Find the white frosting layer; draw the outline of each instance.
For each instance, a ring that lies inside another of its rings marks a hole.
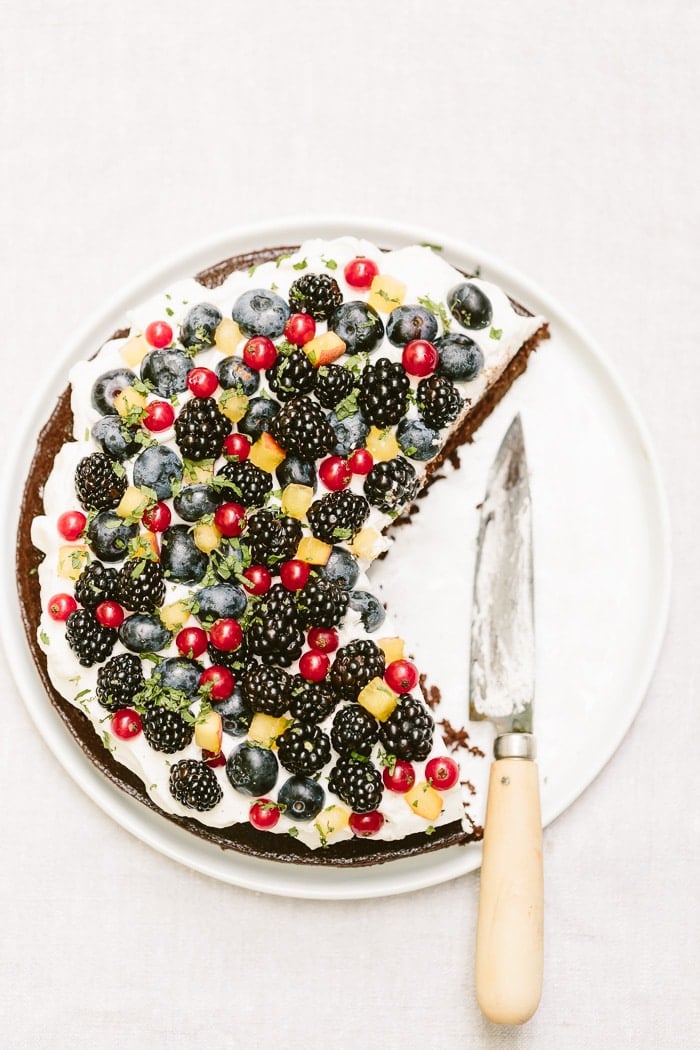
[[[124,742],[110,731],[110,716],[94,698],[98,667],[81,668],[65,640],[65,624],[55,622],[45,610],[49,597],[72,587],[58,572],[58,551],[65,543],[56,529],[58,515],[77,506],[73,480],[77,465],[84,456],[100,449],[89,433],[100,414],[91,405],[91,389],[97,377],[109,369],[124,366],[122,352],[126,338],[107,342],[94,359],[76,364],[70,375],[75,441],[64,446],[58,454],[44,491],[44,515],[33,522],[32,541],[46,556],[38,569],[43,609],[38,641],[47,658],[49,673],[58,693],[86,713],[116,759],[139,776],[153,801],[165,811],[196,818],[204,824],[222,828],[248,820],[251,798],[232,789],[223,767],[214,770],[223,790],[223,800],[207,813],[195,814],[172,799],[168,786],[170,765],[183,758],[201,758],[201,751],[194,743],[171,757],[152,750],[143,734]],[[131,335],[142,333],[152,320],[168,320],[175,334],[189,309],[198,302],[214,303],[226,318],[240,293],[251,288],[272,288],[285,298],[293,281],[303,273],[331,272],[346,299],[367,299],[369,294],[350,287],[343,279],[344,265],[359,254],[379,261],[381,271],[406,283],[405,304],[427,299],[445,305],[448,290],[464,278],[432,249],[416,246],[385,253],[369,242],[345,236],[332,241],[309,240],[290,257],[230,275],[219,288],[206,289],[192,279],[180,282],[131,311],[126,323]],[[479,375],[469,383],[455,383],[467,401],[463,413],[494,383],[521,346],[540,328],[544,319],[516,314],[504,292],[490,283],[474,279],[493,304],[492,326],[466,333],[482,348],[485,364]],[[380,808],[385,820],[378,838],[394,840],[464,818],[460,786],[443,793],[443,812],[430,823],[411,810],[402,795],[386,790]],[[315,822],[293,821],[283,813],[272,833],[293,834],[313,849],[326,841]],[[350,611],[340,631],[340,645],[366,635],[358,615]],[[214,368],[223,355],[215,347],[197,354],[195,364]],[[371,356],[373,361],[383,356],[400,361],[402,350],[386,340]],[[392,519],[374,507],[366,524],[381,532]],[[168,581],[166,604],[184,597],[191,589]],[[357,589],[371,590],[367,563],[363,563]],[[227,755],[239,745],[241,738],[224,735],[223,751]],[[177,450],[173,429],[154,436]],[[396,634],[389,615],[377,634],[384,637]],[[347,827],[328,838],[330,843],[353,837]],[[374,549],[374,556],[388,548],[390,541],[384,536]],[[361,493],[364,479],[355,475],[351,488]],[[433,755],[445,753],[438,731]],[[414,763],[419,781],[426,763]],[[178,655],[174,642],[163,656]],[[273,797],[286,777],[282,769]],[[450,331],[466,332],[453,320]],[[124,464],[131,483],[131,460]],[[320,774],[324,783],[332,762]],[[178,394],[179,405],[192,395]],[[118,642],[112,655],[126,650]],[[327,795],[328,804],[339,802],[333,795]],[[320,480],[317,498],[326,490]],[[414,463],[419,475],[425,465]],[[418,415],[414,404],[408,415]],[[317,334],[326,326],[318,323]],[[410,378],[414,389],[419,380]],[[329,259],[337,264],[327,269]],[[294,267],[305,260],[305,268]],[[173,511],[173,524],[179,520]]]

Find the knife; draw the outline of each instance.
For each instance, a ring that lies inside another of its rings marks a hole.
[[[537,1010],[541,994],[543,965],[543,896],[542,835],[535,739],[532,732],[535,654],[531,501],[522,423],[518,414],[511,424],[491,466],[481,513],[474,584],[471,638],[470,688],[470,719],[491,719],[496,729],[485,816],[477,930],[475,979],[477,1000],[484,1017],[497,1024],[524,1024]]]

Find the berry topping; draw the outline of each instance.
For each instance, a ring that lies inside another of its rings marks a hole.
[[[230,618],[222,618],[214,623],[211,628],[209,634],[211,642],[217,649],[228,652],[235,650],[240,646],[243,638],[243,632],[241,627],[237,620]]]
[[[325,565],[321,567],[320,573],[324,578],[336,581],[346,590],[352,590],[359,576],[359,565],[357,559],[343,547],[334,546]]]
[[[187,808],[202,812],[208,811],[215,807],[224,796],[215,773],[205,762],[189,759],[180,761],[171,766],[169,781],[170,793],[177,801]]]
[[[369,514],[370,508],[365,498],[347,489],[339,492],[331,492],[314,501],[308,511],[308,519],[313,535],[324,542],[331,544],[339,540],[351,540],[363,526]]]
[[[294,723],[276,739],[280,764],[290,773],[306,776],[314,774],[331,760],[331,751],[329,737],[315,724]]]
[[[376,719],[361,706],[354,704],[349,704],[338,710],[334,717],[331,733],[331,740],[334,748],[342,756],[360,756],[369,757],[373,747],[378,739],[378,725]]]
[[[105,567],[101,562],[97,561],[88,564],[82,571],[75,584],[75,597],[78,603],[87,608],[94,610],[101,602],[115,598],[116,594],[117,570]]]
[[[372,468],[374,462],[372,454],[366,448],[359,448],[352,452],[347,461],[348,466],[352,474],[363,476],[368,474]]]
[[[268,830],[276,826],[279,820],[280,814],[280,808],[278,804],[268,799],[262,798],[252,804],[249,813],[249,819],[251,824],[256,828],[260,830]]]
[[[120,368],[102,373],[93,384],[91,398],[92,406],[102,415],[117,415],[115,400],[124,390],[132,385],[136,378],[135,374],[130,369]]]
[[[269,570],[265,566],[259,565],[251,565],[243,571],[243,575],[248,582],[243,585],[246,591],[254,595],[261,595],[266,593],[270,588],[272,580],[272,576]]]
[[[218,377],[216,373],[205,367],[196,367],[189,372],[187,378],[187,386],[191,393],[196,397],[204,398],[212,396],[216,390],[219,384]]]
[[[135,455],[142,447],[135,438],[136,428],[124,423],[120,417],[115,415],[105,415],[95,422],[91,430],[91,435],[100,446],[103,452],[111,459],[121,462]]]
[[[303,634],[293,594],[287,590],[280,584],[276,584],[264,595],[260,598],[248,628],[247,640],[250,651],[267,663],[277,663],[283,667],[288,666],[301,655],[303,647]]]
[[[120,466],[119,471],[105,453],[95,452],[81,459],[75,471],[75,488],[81,505],[86,509],[95,510],[116,508],[127,488],[127,480],[124,470]]]
[[[127,708],[134,703],[134,699],[145,684],[141,660],[137,655],[130,653],[122,653],[113,657],[98,669],[96,689],[96,697],[100,705],[107,710],[113,712],[123,708]]]
[[[254,441],[260,438],[264,432],[271,431],[272,423],[281,407],[279,402],[269,397],[261,397],[250,400],[243,418],[238,421],[238,430]]]
[[[311,315],[316,321],[328,321],[334,310],[343,302],[343,297],[336,280],[326,273],[319,274],[307,273],[293,281],[289,291],[289,297],[290,307],[294,310]]]
[[[227,777],[234,788],[243,794],[251,796],[264,796],[274,788],[278,775],[279,769],[276,756],[270,749],[247,741],[240,744],[227,760],[226,771]]]
[[[389,687],[397,693],[406,693],[411,691],[418,685],[419,677],[418,669],[414,663],[405,659],[400,659],[392,662],[387,666],[384,677]]]
[[[101,510],[88,525],[87,532],[88,542],[97,558],[107,562],[120,561],[124,558],[130,542],[135,539],[139,532],[139,527],[137,523],[128,523],[110,510]]]
[[[343,412],[342,417],[334,410],[329,415],[329,420],[335,435],[335,443],[332,450],[336,455],[347,457],[356,449],[365,444],[369,434],[369,426],[360,412],[354,412],[348,415]]]
[[[414,769],[410,762],[395,757],[394,761],[384,767],[382,773],[383,783],[387,789],[399,793],[404,794],[414,785],[416,778]]]
[[[338,650],[329,677],[330,684],[342,699],[355,700],[363,688],[375,677],[383,677],[385,669],[385,659],[382,650],[370,639],[359,639],[350,642]]]
[[[422,419],[410,419],[406,418],[399,423],[396,432],[396,438],[400,449],[406,457],[419,461],[427,461],[436,456],[441,447],[441,441],[439,431],[431,428]]]
[[[276,293],[263,288],[246,291],[236,300],[232,310],[232,317],[246,336],[263,336],[273,339],[282,335],[290,313],[287,303]]]
[[[304,653],[301,657],[299,663],[299,670],[301,675],[307,680],[311,682],[320,682],[324,680],[327,675],[330,665],[329,657],[324,653],[313,649]]]
[[[341,456],[331,456],[320,463],[318,471],[320,479],[327,488],[332,491],[340,491],[348,486],[352,477],[352,472],[346,460]]]
[[[235,680],[233,674],[228,668],[218,665],[212,665],[204,670],[200,677],[200,687],[213,702],[223,701],[232,695],[235,685]]]
[[[114,713],[110,721],[111,730],[116,737],[126,740],[131,739],[138,735],[142,730],[142,721],[140,715],[134,710],[130,708],[125,708]]]
[[[381,812],[375,810],[367,813],[351,813],[349,820],[349,826],[353,832],[358,837],[369,837],[378,833],[384,825],[384,818]]]
[[[402,695],[397,705],[389,717],[380,726],[380,740],[389,754],[408,761],[419,761],[426,758],[432,747],[434,724],[433,720],[427,709],[420,701],[409,695]]]
[[[233,389],[248,397],[252,397],[256,392],[259,386],[260,380],[259,372],[248,365],[239,357],[229,356],[219,362],[216,369],[220,385],[225,389]]]
[[[309,821],[315,818],[322,810],[325,800],[325,792],[319,783],[310,777],[295,776],[289,778],[279,791],[278,800],[288,818],[293,820],[302,821]]]
[[[236,432],[228,435],[224,440],[222,452],[225,456],[232,459],[240,461],[247,459],[250,453],[251,443],[249,439],[241,433]]]
[[[123,623],[125,615],[123,608],[116,601],[104,601],[97,605],[94,611],[96,619],[104,626],[116,629]]]
[[[335,332],[344,343],[347,354],[352,355],[363,352],[368,353],[376,349],[380,344],[384,335],[384,325],[375,309],[364,302],[358,300],[341,304],[334,312],[328,322],[329,329]]]
[[[199,657],[207,650],[207,636],[205,631],[200,628],[194,627],[188,627],[182,629],[177,635],[175,640],[177,648],[182,655],[190,659]]]
[[[254,711],[277,717],[283,715],[288,709],[291,681],[289,675],[279,667],[270,667],[262,665],[256,665],[246,675],[241,683],[241,691],[244,699]]]
[[[435,315],[424,307],[417,305],[401,305],[392,310],[389,316],[386,329],[388,339],[393,345],[406,347],[415,341],[427,341],[428,346],[438,333],[438,325]]]
[[[326,682],[312,682],[298,674],[292,677],[289,693],[289,710],[293,716],[301,722],[308,723],[322,722],[334,709],[339,698]]]
[[[397,457],[388,461],[375,463],[365,481],[364,489],[366,497],[370,503],[382,511],[388,513],[399,511],[403,506],[415,498],[418,490],[418,479],[414,468],[404,457]]]
[[[375,276],[379,274],[379,267],[376,262],[366,257],[358,256],[346,264],[344,271],[344,277],[348,284],[352,287],[360,289],[369,289]]]
[[[208,565],[208,556],[197,547],[192,533],[186,524],[176,524],[171,526],[162,534],[161,551],[161,565],[166,579],[176,582],[187,584],[193,584],[199,582],[206,573]]]
[[[183,465],[181,460],[173,450],[164,445],[156,445],[144,449],[135,459],[133,467],[133,482],[135,486],[153,489],[158,500],[164,500],[170,498],[173,493],[173,485],[179,485],[183,476]]]
[[[359,613],[362,624],[367,633],[373,633],[383,624],[386,614],[384,607],[376,596],[367,591],[361,590],[352,590],[349,596],[349,607]]]
[[[332,628],[340,623],[345,613],[348,603],[348,594],[339,582],[322,576],[314,576],[310,578],[307,572],[305,585],[298,595],[297,604],[301,621],[304,627],[327,628]]]
[[[291,343],[298,346],[303,346],[314,337],[316,329],[316,325],[313,317],[308,313],[301,312],[293,314],[290,316],[285,326],[284,333],[285,338]]]
[[[302,537],[302,527],[297,519],[282,515],[276,515],[272,510],[262,509],[251,515],[248,521],[246,539],[254,563],[272,567],[285,560],[292,558]]]
[[[428,427],[435,429],[439,429],[446,426],[458,416],[463,406],[463,401],[450,379],[440,375],[432,375],[418,382],[416,401],[421,415]]]
[[[436,341],[436,346],[439,356],[438,374],[453,380],[469,381],[475,378],[483,368],[484,362],[483,353],[477,344],[466,335],[455,333],[448,333]]]
[[[277,359],[278,353],[276,346],[270,339],[265,336],[256,336],[249,339],[246,343],[243,349],[243,362],[254,370],[259,371],[272,368]]]
[[[309,579],[311,568],[308,563],[297,559],[291,559],[281,565],[279,572],[282,584],[289,592],[295,592],[303,589]]]
[[[349,757],[341,757],[329,773],[328,789],[357,813],[368,813],[377,809],[383,795],[383,785],[381,775],[369,759],[356,759]]]
[[[381,358],[374,364],[368,364],[362,373],[358,398],[358,404],[367,422],[379,427],[385,427],[397,424],[406,412],[410,382],[402,363],[392,362],[387,358]]]
[[[162,502],[157,502],[145,510],[142,516],[142,522],[145,528],[153,532],[163,532],[170,525],[172,517],[170,509],[166,503]]]
[[[144,736],[153,750],[168,754],[173,754],[181,750],[191,742],[194,732],[193,726],[187,722],[183,718],[177,711],[149,704],[145,709],[142,719]]]
[[[172,640],[172,634],[155,615],[136,613],[126,618],[119,629],[119,639],[124,647],[135,653],[155,653],[166,648]]]
[[[117,631],[100,624],[89,609],[77,609],[69,614],[66,623],[66,641],[75,654],[81,666],[87,667],[104,662],[110,655],[117,640]]]
[[[452,788],[458,783],[459,777],[459,767],[456,761],[448,756],[436,756],[427,763],[425,769],[425,776],[428,783],[438,790],[446,791]]]
[[[185,458],[198,461],[206,459],[214,459],[220,456],[224,439],[231,430],[231,423],[221,413],[215,400],[209,397],[194,397],[184,405],[175,423],[176,440],[182,454]]]
[[[58,622],[65,622],[71,614],[78,608],[76,600],[72,595],[65,593],[59,593],[51,597],[47,605],[47,610],[51,618]]]
[[[308,397],[302,396],[293,398],[283,405],[270,424],[270,433],[288,453],[309,459],[316,459],[332,449],[335,441],[333,430],[323,411],[317,402]]]
[[[74,542],[81,537],[87,523],[86,515],[77,510],[70,510],[61,514],[57,520],[57,528],[59,533],[62,538],[70,542]]]
[[[338,631],[332,628],[320,627],[312,627],[307,634],[307,640],[310,647],[324,653],[331,653],[337,650],[339,643]]]
[[[447,294],[447,305],[453,315],[462,327],[473,330],[482,329],[491,324],[493,312],[491,302],[482,290],[476,285],[470,282],[464,282],[453,287]]]
[[[166,321],[154,321],[147,325],[144,334],[147,342],[155,348],[160,349],[167,347],[172,343],[173,337],[173,332],[171,327]]]
[[[406,344],[402,356],[402,365],[408,374],[418,377],[425,377],[434,372],[439,362],[439,355],[435,346],[430,342],[423,339],[416,339]]]
[[[158,562],[139,558],[127,560],[117,574],[115,585],[115,599],[129,610],[137,612],[152,612],[164,603],[166,590],[162,567]]]
[[[280,355],[269,370],[267,377],[269,385],[274,394],[283,402],[299,395],[309,393],[316,385],[317,373],[306,354],[299,350],[295,350],[288,354]]]
[[[245,523],[245,517],[246,509],[242,504],[234,502],[225,502],[216,508],[214,515],[214,523],[222,536],[231,538],[241,536]]]
[[[195,352],[202,350],[214,344],[216,330],[222,319],[222,315],[216,306],[203,302],[195,305],[190,309],[185,317],[180,329],[180,341],[183,346]]]
[[[152,386],[154,392],[165,398],[172,398],[187,389],[187,376],[191,367],[191,360],[183,351],[174,349],[156,350],[146,355],[141,364],[140,374],[142,380]]]
[[[241,461],[228,461],[217,472],[215,483],[226,495],[234,497],[243,507],[253,507],[262,506],[273,486],[271,475],[254,464],[248,459]]]
[[[332,364],[320,367],[317,371],[317,378],[315,392],[318,400],[326,409],[333,409],[353,392],[355,381],[353,375],[349,370],[341,365]]]

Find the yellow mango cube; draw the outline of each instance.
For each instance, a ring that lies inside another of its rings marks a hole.
[[[121,357],[127,365],[134,367],[141,364],[144,358],[153,348],[146,340],[144,335],[138,335],[130,338],[120,350]]]
[[[268,473],[273,473],[285,458],[287,454],[268,432],[263,432],[258,440],[254,442],[250,449],[249,458],[253,464]]]
[[[216,329],[214,341],[216,347],[219,351],[228,356],[232,355],[240,344],[245,338],[238,325],[232,318],[223,318]]]
[[[315,367],[329,364],[341,357],[345,351],[347,345],[334,331],[328,331],[313,338],[303,345],[302,349]]]
[[[226,389],[221,395],[218,402],[219,411],[232,422],[237,422],[241,420],[247,411],[249,400],[247,396],[238,392],[234,389]]]
[[[122,518],[130,518],[134,520],[139,520],[146,509],[150,501],[148,496],[142,490],[136,486],[128,486],[118,505],[115,509],[115,513]]]
[[[146,396],[129,385],[119,392],[114,399],[114,405],[119,415],[123,418],[136,415],[137,416],[144,412],[147,401]]]
[[[339,831],[343,830],[348,826],[351,813],[344,807],[337,805],[330,805],[323,810],[319,815],[314,825],[319,834],[322,844],[324,844],[331,836]]]
[[[411,789],[403,795],[404,799],[411,811],[429,821],[434,821],[440,816],[443,806],[443,799],[438,791],[425,781],[415,782]]]
[[[278,736],[282,734],[289,723],[285,717],[276,717],[260,712],[255,713],[248,729],[248,739],[265,747],[272,748]]]
[[[398,695],[379,677],[375,677],[359,693],[357,702],[380,722],[386,721],[394,710],[398,702]]]
[[[405,283],[389,275],[379,274],[374,277],[371,286],[368,304],[379,312],[389,313],[403,303],[406,293],[406,287]]]
[[[184,602],[177,601],[161,607],[159,611],[159,617],[164,626],[171,631],[179,631],[190,618],[190,610]]]
[[[141,558],[149,560],[160,560],[160,550],[157,535],[150,531],[146,531],[139,534],[129,552],[129,556],[133,558]]]
[[[207,750],[217,755],[221,751],[222,737],[222,719],[220,714],[214,710],[210,710],[202,720],[195,723],[194,740],[195,744],[199,747]]]
[[[350,545],[352,552],[359,558],[369,561],[373,560],[380,552],[381,548],[378,544],[381,539],[381,535],[376,529],[369,527],[365,527],[358,532]]]
[[[211,480],[214,474],[214,460],[209,460],[199,461],[185,460],[183,466],[183,479],[186,484],[208,484]]]
[[[395,661],[404,659],[405,643],[403,639],[399,637],[386,637],[378,640],[377,644],[384,654],[387,665]]]
[[[311,536],[304,536],[299,542],[295,556],[298,559],[313,565],[325,565],[329,559],[333,546]]]
[[[193,529],[193,540],[198,549],[208,554],[219,546],[221,539],[221,534],[214,524],[203,522],[198,522]]]
[[[313,500],[314,493],[312,487],[299,484],[289,484],[282,490],[281,506],[282,513],[287,516],[302,520],[306,517],[306,514]]]
[[[400,448],[394,432],[392,428],[379,429],[375,426],[371,426],[366,442],[366,447],[372,455],[374,460],[382,462],[390,460],[396,457],[400,453]]]
[[[65,579],[74,581],[78,579],[82,571],[90,561],[90,553],[87,545],[66,545],[59,547],[57,569],[58,575]]]

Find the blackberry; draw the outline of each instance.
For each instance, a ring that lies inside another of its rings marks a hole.
[[[111,712],[131,706],[135,696],[145,684],[141,659],[136,655],[129,653],[122,653],[112,658],[98,669],[96,691],[96,697],[101,706]]]
[[[349,598],[347,593],[338,582],[319,576],[311,576],[305,586],[296,594],[297,606],[302,624],[305,628],[312,627],[333,627],[339,624],[343,617],[347,608]]]
[[[432,747],[433,740],[434,722],[427,708],[418,700],[409,694],[402,694],[396,707],[387,720],[380,725],[379,733],[380,741],[389,753],[407,761],[420,761],[427,757]]]
[[[334,717],[331,732],[331,741],[336,751],[343,757],[349,757],[353,755],[368,757],[371,753],[373,745],[377,742],[379,734],[378,725],[376,719],[362,707],[356,704],[350,704],[341,708]]]
[[[294,718],[307,724],[322,722],[329,716],[334,709],[338,701],[338,695],[324,682],[315,683],[306,680],[298,674],[292,677],[290,686],[289,703],[289,709]]]
[[[377,809],[381,801],[383,790],[382,776],[376,767],[367,759],[355,759],[348,757],[341,757],[329,774],[328,786],[330,791],[337,796],[356,813],[366,813]]]
[[[326,273],[318,274],[308,273],[295,280],[290,287],[288,299],[292,310],[309,314],[316,320],[328,321],[334,310],[343,302],[343,295],[335,279]]]
[[[218,470],[214,484],[214,488],[223,492],[227,500],[239,502],[248,507],[262,506],[268,493],[272,490],[272,475],[258,467],[248,459],[241,462],[229,461]]]
[[[329,683],[339,696],[348,700],[355,700],[362,689],[375,677],[383,677],[385,669],[385,659],[382,650],[370,639],[356,639],[338,650],[329,674]]]
[[[218,458],[221,454],[224,439],[231,432],[232,424],[219,410],[217,402],[212,398],[194,397],[184,404],[175,422],[175,437],[183,458],[198,461]]]
[[[87,667],[104,662],[110,656],[117,639],[117,631],[101,625],[89,609],[77,609],[69,615],[66,624],[66,640],[78,659],[81,666]]]
[[[309,393],[314,387],[316,383],[316,370],[307,356],[302,350],[296,349],[288,354],[280,354],[275,363],[266,373],[267,379],[270,387],[280,401],[285,402],[298,395]]]
[[[317,459],[332,449],[335,443],[334,431],[320,405],[309,397],[301,396],[293,398],[284,404],[270,423],[270,433],[288,453],[310,460]]]
[[[417,405],[424,421],[431,428],[439,429],[446,426],[456,418],[461,410],[464,402],[451,380],[443,376],[434,374],[420,380],[417,389]]]
[[[369,504],[364,497],[347,489],[329,493],[312,503],[307,515],[313,536],[331,545],[340,540],[351,540],[362,527],[370,512]]]
[[[237,681],[258,665],[256,659],[250,652],[244,641],[238,648],[232,651],[224,651],[217,648],[210,642],[207,647],[207,651],[212,664],[224,667],[231,671]]]
[[[173,798],[187,808],[202,812],[212,809],[223,798],[223,793],[215,773],[205,762],[191,759],[178,761],[170,768],[169,788]]]
[[[186,722],[177,711],[151,704],[145,708],[142,720],[143,731],[146,739],[151,748],[162,753],[171,754],[181,750],[191,742],[194,732],[193,725]]]
[[[103,601],[112,600],[115,596],[117,573],[115,569],[106,567],[98,560],[87,565],[78,578],[75,585],[75,598],[78,603],[88,609],[93,610]]]
[[[278,516],[272,510],[262,509],[251,515],[248,521],[245,540],[249,546],[253,562],[270,567],[280,562],[293,558],[302,535],[302,529],[298,520],[284,515]]]
[[[157,561],[140,558],[127,560],[117,574],[115,593],[116,600],[130,611],[146,613],[154,611],[164,603],[166,591],[165,580],[161,566]]]
[[[406,504],[415,498],[419,484],[414,466],[405,458],[398,456],[393,459],[375,463],[365,480],[364,487],[365,495],[369,502],[385,513],[391,513],[399,510]]]
[[[245,700],[255,712],[260,712],[275,717],[279,717],[287,711],[289,704],[290,676],[279,667],[270,667],[262,665],[257,665],[246,674],[240,685],[242,695]]]
[[[318,368],[315,392],[317,398],[323,407],[330,409],[335,408],[338,403],[350,395],[355,384],[354,376],[349,370],[341,365],[332,364]]]
[[[293,595],[280,584],[276,584],[263,596],[255,607],[248,626],[246,638],[249,651],[258,656],[265,663],[276,663],[282,666],[288,666],[301,655],[304,638]]]
[[[367,365],[362,373],[358,397],[358,405],[366,421],[379,427],[385,427],[397,424],[406,413],[410,383],[407,373],[400,362],[392,362],[386,357],[379,359],[376,363]]]
[[[329,738],[318,726],[313,724],[295,723],[284,731],[277,739],[278,757],[282,766],[292,774],[309,776],[317,772],[331,760],[331,750]]]
[[[119,473],[108,456],[101,452],[95,452],[81,459],[75,471],[75,489],[80,502],[84,509],[98,510],[115,508],[119,503],[127,487],[127,479],[122,467]]]

